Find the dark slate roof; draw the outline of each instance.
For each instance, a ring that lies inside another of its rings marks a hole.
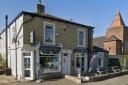
[[[110,37],[105,39],[104,41],[106,42],[111,41],[119,41],[121,40],[114,35],[113,35],[111,36]]]
[[[95,37],[93,40],[93,45],[98,47],[103,48],[104,46],[104,44],[105,36],[101,36],[99,37]]]
[[[73,24],[85,27],[89,29],[93,29],[94,27],[89,26],[75,22],[68,20],[58,17],[51,15],[43,13],[41,14],[34,13],[30,12],[23,11],[19,13],[8,26],[9,27],[13,22],[17,20],[17,17],[18,19],[21,15],[26,14],[30,15],[34,17],[35,15],[35,17],[39,17],[51,19],[64,22]],[[5,30],[5,29],[0,33],[1,35]]]
[[[95,46],[93,46],[93,52],[110,52],[102,48]]]

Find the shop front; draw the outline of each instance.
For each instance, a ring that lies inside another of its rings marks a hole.
[[[41,47],[40,45],[39,52],[39,70],[40,68],[45,76],[45,74],[58,73],[56,72],[60,73],[59,72],[61,73],[61,47],[59,46],[50,46],[42,45]]]

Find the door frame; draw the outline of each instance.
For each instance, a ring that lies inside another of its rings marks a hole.
[[[67,53],[68,54],[67,58],[68,56],[68,70],[67,74],[64,75],[70,75],[71,73],[71,55],[72,51],[69,49],[63,49],[62,52],[62,74],[63,72],[63,61],[64,53]]]
[[[85,63],[84,61],[84,72],[82,73],[86,73],[87,69],[87,61],[88,63],[87,58],[87,53],[75,53],[75,69],[77,69],[76,64],[76,58],[79,57],[80,59],[80,70],[81,68],[81,63],[82,65],[81,58],[84,57],[85,61],[84,59]],[[83,54],[85,54],[85,56],[80,56]],[[77,55],[78,55],[78,56],[77,57]]]
[[[32,51],[22,51],[23,61],[23,71],[22,69],[23,73],[24,79],[29,80],[33,80],[34,78],[34,66],[33,68],[34,64],[34,58],[33,60],[34,56],[34,52]],[[30,70],[29,68],[30,72],[30,77],[25,77],[25,70],[28,68],[25,68],[24,63],[24,59],[26,58],[30,58]],[[28,56],[24,56],[23,53],[30,53],[32,55]]]

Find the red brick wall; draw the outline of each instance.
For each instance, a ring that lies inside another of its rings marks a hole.
[[[107,29],[106,38],[110,37],[110,36],[114,35],[119,38],[119,39],[123,41],[124,39],[124,27],[122,26],[118,26],[120,27],[116,27]]]
[[[112,41],[110,42],[104,42],[104,49],[108,50],[109,51],[109,55],[115,55],[116,53],[116,41]]]
[[[110,46],[111,47],[110,54],[113,55],[122,54],[125,50],[126,45],[125,47],[126,38],[128,41],[128,29],[127,31],[124,29],[127,29],[123,26],[117,26],[119,27],[115,27],[107,29],[106,36],[106,38],[108,38],[113,35],[114,35],[122,41],[119,41],[115,42],[117,41],[104,42],[104,48],[106,49],[107,47],[107,50]]]

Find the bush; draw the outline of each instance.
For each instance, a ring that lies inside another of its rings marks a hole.
[[[4,59],[1,55],[0,53],[0,69],[4,69],[5,67],[5,63]]]

